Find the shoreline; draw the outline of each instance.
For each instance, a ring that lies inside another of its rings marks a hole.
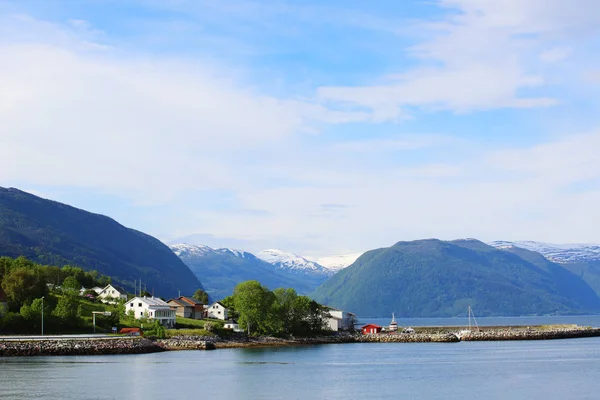
[[[483,341],[546,340],[600,337],[600,328],[571,326],[516,327],[483,327],[476,331],[466,332],[457,331],[455,327],[421,327],[414,333],[386,333],[362,335],[358,334],[342,334],[309,338],[291,338],[257,337],[230,339],[223,339],[216,336],[207,337],[201,336],[177,336],[167,339],[158,339],[154,340],[137,337],[67,338],[37,339],[32,338],[20,339],[0,339],[0,357],[75,355],[98,355],[143,354],[168,351],[191,350],[206,350],[240,348],[258,348],[281,347],[350,343],[448,343]]]

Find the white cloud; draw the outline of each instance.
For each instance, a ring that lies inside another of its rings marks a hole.
[[[399,110],[394,114],[387,114],[388,120],[395,120],[402,108],[415,107],[426,109],[437,109],[465,112],[501,108],[520,108],[545,107],[557,104],[558,100],[547,96],[531,94],[531,89],[545,85],[544,71],[530,55],[537,52],[544,63],[555,63],[565,58],[570,51],[565,47],[551,46],[556,42],[576,36],[580,38],[592,37],[599,32],[600,18],[600,3],[592,0],[580,0],[569,3],[557,0],[507,1],[483,0],[443,0],[438,3],[452,11],[441,22],[424,24],[420,29],[426,29],[433,34],[431,38],[408,50],[425,64],[396,75],[397,81],[363,86],[325,86],[319,89],[318,97],[323,101],[367,108],[374,113],[389,109]]]
[[[555,63],[563,60],[567,58],[571,52],[570,49],[562,47],[556,47],[543,51],[539,56],[542,61],[548,63]]]

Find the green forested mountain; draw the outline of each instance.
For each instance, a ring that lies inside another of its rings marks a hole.
[[[112,278],[114,282],[126,287],[133,287],[133,281],[141,279],[149,291],[165,297],[177,295],[179,290],[183,293],[191,294],[201,286],[199,280],[179,258],[165,245],[155,238],[138,231],[124,227],[112,219],[102,215],[95,214],[53,201],[47,200],[13,188],[7,189],[0,187],[0,256],[18,257],[22,255],[37,263],[58,266],[69,265],[95,270]]]
[[[476,240],[459,240],[450,242],[431,239],[397,243],[392,247],[373,250],[364,254],[353,264],[331,278],[313,292],[312,297],[320,303],[344,309],[366,317],[388,316],[395,311],[396,316],[411,317],[456,316],[464,314],[469,304],[477,315],[516,315],[593,312],[600,310],[600,300],[594,291],[579,277],[558,264],[554,264],[536,253],[520,249],[507,250],[494,248]]]

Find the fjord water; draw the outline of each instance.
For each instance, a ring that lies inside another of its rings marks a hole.
[[[543,341],[432,343],[364,343],[257,349],[222,349],[214,351],[184,351],[142,355],[9,358],[0,358],[0,399],[186,399],[196,398],[219,399],[376,399],[390,398],[431,399],[437,398],[452,399],[478,398],[483,399],[598,399],[598,378],[600,374],[600,338]]]

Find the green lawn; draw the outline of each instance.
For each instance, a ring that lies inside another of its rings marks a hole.
[[[176,317],[176,323],[177,328],[190,329],[203,329],[206,322],[210,322],[214,325],[219,328],[224,326],[224,321],[216,319],[206,319],[200,320],[192,319],[188,318]]]

